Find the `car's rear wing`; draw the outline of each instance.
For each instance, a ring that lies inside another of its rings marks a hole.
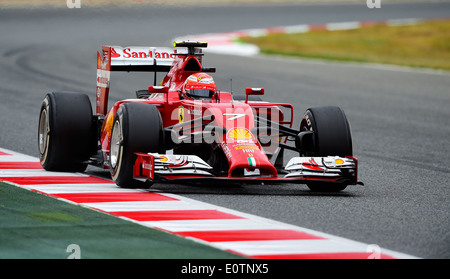
[[[110,71],[124,71],[129,72],[133,71],[146,72],[159,72],[169,72],[177,53],[176,49],[164,47],[131,47],[109,46],[102,46],[102,53],[97,52],[97,76],[96,109],[97,114],[105,115],[107,112],[107,107],[110,82]]]
[[[161,72],[168,72],[175,58],[176,50],[170,48],[156,47],[127,47],[123,48],[118,46],[110,46],[111,54],[111,71],[147,71],[152,72],[156,71]]]

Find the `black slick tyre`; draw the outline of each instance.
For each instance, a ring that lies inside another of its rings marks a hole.
[[[125,188],[136,188],[145,186],[145,184],[139,181],[133,179],[133,168],[136,158],[135,152],[150,153],[163,153],[163,133],[161,116],[156,106],[143,103],[131,102],[122,104],[119,108],[115,116],[111,133],[110,150],[110,167],[111,175],[116,184]]]
[[[352,135],[350,125],[344,112],[341,108],[333,106],[326,106],[322,107],[317,107],[309,108],[305,113],[301,122],[300,127],[301,131],[314,131],[314,151],[301,155],[308,156],[315,156],[319,157],[334,156],[339,156],[344,157],[353,155]],[[345,189],[347,185],[343,184],[344,185],[320,182],[322,183],[308,183],[307,185],[312,191],[327,192],[337,192]]]
[[[96,150],[97,146],[96,135],[96,131],[93,119],[91,103],[88,96],[80,93],[62,92],[53,92],[46,95],[41,105],[38,128],[38,148],[40,161],[44,169],[51,171],[58,171],[81,172],[85,170],[87,166],[86,162]]]

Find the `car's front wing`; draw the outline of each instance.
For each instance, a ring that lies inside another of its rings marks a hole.
[[[265,176],[260,176],[257,169],[254,171],[244,171],[244,175],[240,177],[231,177],[215,176],[213,173],[213,168],[197,156],[191,155],[171,155],[152,153],[136,153],[137,157],[133,170],[133,175],[134,179],[150,183],[161,182],[183,183],[220,182],[233,182],[243,184],[263,184],[300,183],[302,184],[326,182],[347,185],[363,184],[358,181],[358,160],[353,157],[341,157],[337,156],[319,157],[294,157],[288,163],[279,173],[277,177]]]

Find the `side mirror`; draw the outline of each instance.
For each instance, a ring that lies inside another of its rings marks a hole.
[[[264,95],[264,88],[246,88],[246,98],[245,103],[249,102],[248,101],[248,96],[251,95]]]
[[[150,93],[163,93],[167,94],[169,90],[169,87],[165,86],[149,86],[148,91]]]

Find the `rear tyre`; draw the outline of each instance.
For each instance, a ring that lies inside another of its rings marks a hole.
[[[332,106],[327,106],[323,107],[319,107],[309,108],[304,115],[300,125],[300,131],[314,131],[314,150],[312,151],[301,155],[308,156],[315,156],[319,157],[334,156],[339,156],[344,157],[353,155],[352,138],[350,125],[344,112],[341,108]],[[348,186],[344,184],[340,185],[322,182],[320,183],[308,183],[307,185],[312,191],[327,192],[336,192],[344,190]]]
[[[110,149],[110,167],[111,175],[116,184],[125,188],[134,188],[146,186],[145,184],[133,179],[133,168],[136,158],[135,152],[150,153],[148,152],[159,153],[164,153],[163,142],[163,133],[161,116],[156,106],[150,104],[140,103],[133,103],[129,102],[120,106],[115,116],[111,134]]]
[[[41,105],[38,129],[38,145],[40,162],[45,170],[52,171],[58,171],[81,172],[85,170],[87,166],[86,162],[90,157],[96,151],[97,145],[95,124],[94,124],[91,104],[88,96],[84,94],[64,92],[53,92],[46,95]]]

